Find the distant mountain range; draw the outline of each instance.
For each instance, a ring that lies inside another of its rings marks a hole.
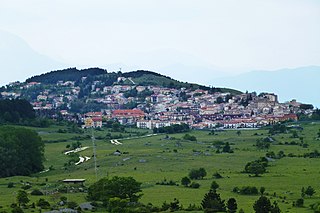
[[[262,92],[271,92],[277,94],[279,97],[280,101],[286,101],[294,99],[301,102],[305,103],[309,103],[319,108],[320,106],[320,66],[306,66],[308,67],[303,67],[291,69],[284,69],[273,71],[254,71],[242,74],[232,77],[224,78],[220,78],[212,80],[212,85],[234,88],[242,91],[246,91],[253,92],[251,91]]]
[[[60,62],[54,60],[44,55],[42,55],[35,51],[28,45],[26,41],[19,37],[10,33],[0,30],[0,70],[1,74],[0,85],[4,85],[14,81],[22,81],[31,76],[36,74],[40,74],[53,69],[59,69],[67,66]],[[5,74],[9,72],[11,74]]]

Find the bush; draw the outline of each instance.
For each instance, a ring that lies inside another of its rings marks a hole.
[[[178,186],[178,184],[174,181],[173,180],[167,181],[165,178],[163,181],[155,183],[157,184],[155,185],[163,185],[174,186]]]
[[[195,182],[193,182],[190,184],[190,188],[199,188],[200,186],[200,184]]]
[[[259,174],[262,174],[266,172],[266,168],[268,165],[268,161],[265,157],[261,157],[260,159],[247,163],[245,167],[245,172],[248,173],[256,175],[254,176],[259,176]]]
[[[197,138],[195,136],[187,134],[186,133],[183,137],[184,140],[195,141],[197,141]]]
[[[207,174],[205,169],[204,168],[200,168],[198,169],[192,169],[189,173],[189,178],[192,179],[203,179],[203,176],[204,178]]]
[[[21,188],[24,190],[28,190],[28,189],[32,188],[32,186],[28,184],[27,185],[23,185]]]
[[[50,203],[44,199],[42,198],[41,197],[37,203],[37,207],[38,206],[41,208],[45,209],[49,209],[50,207]]]
[[[219,184],[215,181],[212,181],[210,189],[217,190],[219,188]]]
[[[257,195],[259,192],[257,188],[258,187],[252,186],[243,186],[242,188],[236,187],[233,188],[233,192],[238,193],[244,195]]]
[[[9,188],[13,188],[14,187],[14,183],[13,182],[9,182],[7,186]]]
[[[295,202],[295,206],[298,207],[303,207],[304,203],[304,199],[302,198],[301,198],[297,199],[297,201]]]
[[[213,174],[213,178],[219,179],[224,177],[220,174],[221,173],[216,172]]]
[[[36,189],[32,191],[31,194],[32,195],[43,195],[43,194],[40,190]]]
[[[21,207],[17,206],[12,209],[12,213],[24,213]]]
[[[183,177],[181,180],[181,184],[185,186],[188,186],[190,183],[191,182],[189,178],[187,177]]]

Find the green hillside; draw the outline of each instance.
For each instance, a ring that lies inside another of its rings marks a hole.
[[[25,81],[28,82],[39,82],[45,84],[55,84],[59,81],[75,81],[77,85],[83,86],[82,81],[82,77],[88,77],[90,82],[97,81],[95,80],[102,81],[106,86],[110,86],[116,84],[126,84],[133,85],[133,84],[145,86],[156,86],[172,88],[185,88],[194,90],[201,89],[209,91],[213,93],[216,92],[228,92],[234,95],[241,94],[241,92],[233,89],[213,87],[213,88],[197,84],[193,84],[185,82],[181,82],[166,76],[160,74],[155,72],[142,70],[127,72],[124,73],[120,72],[112,72],[108,73],[107,70],[102,69],[98,68],[91,68],[87,69],[79,70],[75,68],[70,68],[62,70],[53,71],[40,75],[31,77]],[[120,77],[129,78],[133,81],[128,80],[121,82],[116,81]]]

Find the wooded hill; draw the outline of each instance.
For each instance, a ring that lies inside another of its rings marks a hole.
[[[156,86],[172,88],[182,88],[182,87],[193,90],[200,89],[206,90],[212,92],[229,92],[234,95],[242,93],[239,91],[227,88],[219,88],[213,87],[213,88],[197,84],[193,84],[185,82],[181,82],[171,78],[172,77],[165,76],[155,72],[142,70],[133,71],[124,73],[120,72],[108,72],[106,70],[99,68],[91,68],[79,70],[76,68],[68,68],[68,69],[53,71],[47,73],[32,77],[26,80],[26,82],[39,82],[45,84],[55,84],[59,81],[75,81],[77,85],[81,86],[83,77],[87,77],[86,82],[95,81],[102,81],[105,86],[110,86],[116,84],[134,85],[149,86]],[[119,82],[117,81],[119,77],[129,78],[133,81],[128,80]]]

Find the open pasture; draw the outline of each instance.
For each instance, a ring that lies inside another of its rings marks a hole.
[[[317,134],[320,128],[320,123],[302,123],[303,130],[296,130],[299,137],[293,137],[291,132],[278,134],[271,136],[274,140],[271,144],[269,149],[260,150],[255,146],[257,140],[269,137],[268,129],[254,130],[239,130],[216,131],[212,134],[208,131],[192,131],[187,133],[196,137],[198,141],[188,141],[183,139],[184,133],[167,135],[163,134],[154,136],[131,139],[119,139],[120,145],[113,144],[105,137],[110,130],[95,131],[97,159],[97,178],[95,174],[93,155],[93,147],[90,130],[86,130],[82,133],[58,133],[59,126],[45,129],[38,129],[34,128],[45,141],[52,141],[45,144],[45,168],[51,170],[46,172],[29,177],[13,177],[0,179],[0,205],[4,210],[9,209],[10,204],[14,202],[16,193],[25,182],[30,182],[33,188],[26,190],[30,192],[37,188],[49,193],[41,197],[28,195],[32,203],[42,197],[53,203],[55,198],[51,192],[64,185],[60,181],[67,178],[82,178],[86,179],[85,185],[88,186],[104,176],[131,176],[141,183],[143,195],[140,201],[146,204],[151,203],[156,206],[161,206],[163,202],[171,202],[176,197],[185,208],[191,204],[200,205],[203,195],[209,191],[210,183],[214,180],[220,185],[218,191],[223,199],[227,200],[232,197],[236,198],[238,205],[238,209],[242,209],[246,212],[253,212],[252,204],[260,195],[242,195],[232,192],[234,187],[253,186],[266,188],[266,192],[271,201],[276,201],[283,212],[313,212],[309,207],[309,205],[320,201],[320,172],[319,168],[320,158],[303,157],[303,155],[320,149],[320,142],[317,138]],[[249,162],[266,156],[267,151],[277,153],[284,151],[285,157],[271,160],[266,172],[259,177],[243,173],[245,165]],[[83,146],[90,148],[76,154],[80,156],[88,156],[92,158],[76,166],[73,162],[69,163],[71,158],[64,154],[67,146],[79,140]],[[196,189],[182,186],[180,182],[182,177],[188,176],[191,169],[197,169],[202,167],[206,169],[207,175],[203,180],[193,180],[200,184],[200,188]],[[301,197],[301,188],[311,185],[317,192],[311,198],[305,197],[304,202],[304,208],[293,207],[292,203]],[[58,194],[78,203],[85,202],[85,193],[62,192]],[[230,143],[233,153],[218,153],[226,142]],[[165,181],[163,180],[177,182],[175,186],[156,184]],[[217,172],[222,175],[222,179],[215,179],[212,175]],[[15,187],[7,188],[8,182],[13,182]],[[146,130],[133,129],[127,131],[140,131],[146,133]],[[309,146],[300,146],[301,140]],[[66,140],[63,142],[51,142],[55,140]],[[129,133],[125,133],[125,137],[130,137]],[[119,150],[121,154],[114,153]]]

